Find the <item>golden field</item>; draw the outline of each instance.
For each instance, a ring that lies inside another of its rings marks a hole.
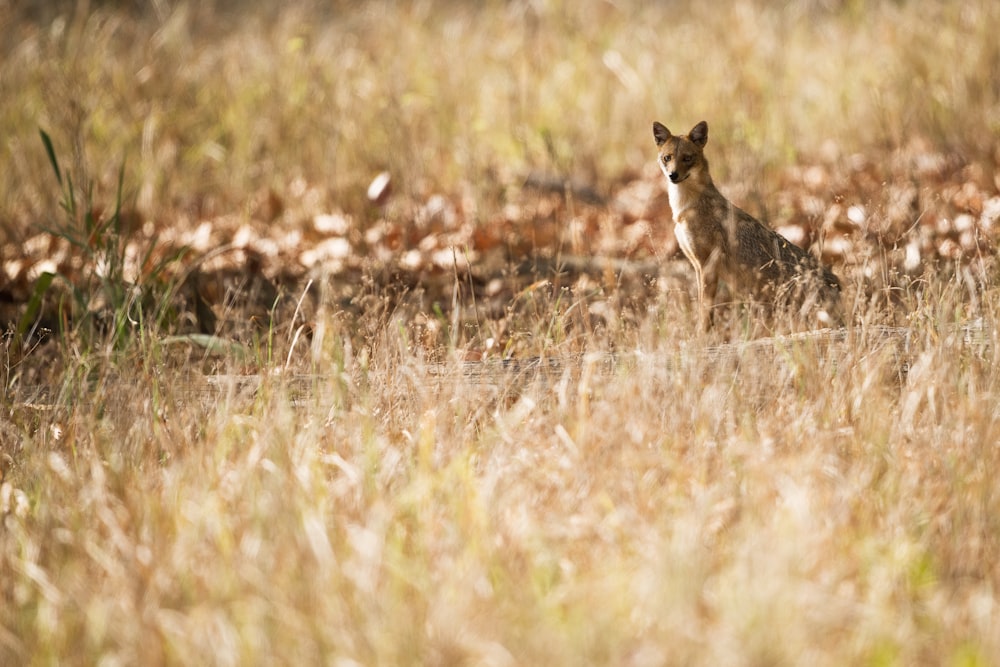
[[[989,2],[610,3],[516,2],[300,3],[286,9],[226,2],[0,2],[0,327],[4,327],[0,439],[0,664],[659,665],[986,665],[1000,663],[1000,380],[998,376],[1000,163],[1000,8]],[[677,253],[650,130],[655,119],[682,133],[704,118],[711,127],[707,153],[722,192],[831,264],[845,285],[846,330],[790,337],[750,308],[728,307],[708,334],[694,326],[692,271]]]

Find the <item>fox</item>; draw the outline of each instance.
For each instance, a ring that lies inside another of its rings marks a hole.
[[[674,135],[660,122],[653,122],[653,133],[658,152],[659,166],[667,181],[667,191],[678,245],[694,268],[697,282],[700,326],[705,330],[711,327],[719,281],[724,281],[732,291],[764,304],[784,309],[807,318],[814,317],[824,326],[836,326],[842,323],[840,308],[841,283],[835,274],[810,253],[791,242],[730,202],[715,186],[704,150],[708,140],[708,123],[702,120],[685,136]]]

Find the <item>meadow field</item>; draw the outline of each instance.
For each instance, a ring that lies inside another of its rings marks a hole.
[[[954,665],[1000,665],[1000,284],[1000,4],[988,1],[564,2],[560,0],[248,3],[225,0],[68,0],[0,3],[0,665]],[[679,134],[706,119],[713,176],[725,195],[831,265],[844,284],[845,329],[785,335],[792,323],[728,303],[708,333],[696,327],[693,272],[678,251],[650,126],[657,119]]]

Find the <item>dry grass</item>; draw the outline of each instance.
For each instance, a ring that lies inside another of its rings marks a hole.
[[[8,168],[0,179],[0,218],[8,229],[51,205],[48,166],[37,146],[37,125],[45,127],[59,146],[75,146],[84,165],[110,190],[122,159],[128,159],[139,210],[156,223],[169,223],[176,212],[238,211],[262,187],[285,193],[297,178],[319,186],[326,201],[364,219],[363,189],[379,170],[390,169],[406,192],[468,192],[485,220],[500,188],[531,167],[581,177],[605,186],[624,171],[639,171],[649,163],[649,125],[656,117],[674,127],[710,118],[716,177],[735,185],[763,183],[796,157],[889,150],[922,139],[941,149],[960,150],[967,159],[995,163],[998,94],[993,73],[1000,64],[1000,48],[992,38],[1000,13],[993,3],[876,3],[870,7],[807,1],[785,8],[743,1],[721,10],[703,2],[666,8],[654,3],[496,3],[480,10],[451,3],[367,3],[359,7],[305,3],[281,12],[229,13],[211,3],[184,4],[136,17],[106,9],[65,13],[57,20],[35,24],[19,21],[16,6],[0,7],[11,25],[2,41],[4,89],[18,93],[0,112]]]
[[[736,310],[709,336],[696,333],[684,295],[668,288],[630,296],[606,287],[524,290],[502,315],[488,320],[466,301],[437,314],[369,290],[364,313],[352,316],[321,291],[309,336],[295,337],[298,321],[258,336],[247,360],[191,351],[150,328],[117,348],[86,345],[74,334],[15,357],[7,340],[0,433],[0,664],[469,664],[982,665],[1000,663],[1000,490],[992,476],[1000,465],[1000,296],[989,261],[981,272],[947,268],[905,281],[865,286],[877,264],[842,268],[854,322],[841,342],[801,338],[762,355],[757,347],[706,355],[705,347],[758,332],[753,317]],[[775,169],[829,152],[887,155],[917,139],[988,168],[998,160],[998,5],[987,3],[802,3],[783,9],[742,2],[729,7],[537,3],[322,6],[232,14],[213,4],[154,2],[148,16],[106,6],[37,19],[2,3],[0,134],[9,168],[0,172],[0,223],[11,244],[57,214],[49,168],[36,144],[38,123],[62,146],[76,146],[72,168],[108,197],[125,155],[138,212],[160,232],[227,212],[248,221],[260,191],[312,193],[303,211],[342,209],[360,228],[374,220],[363,192],[374,172],[389,168],[403,194],[454,193],[485,220],[519,176],[533,169],[575,176],[603,188],[652,159],[649,121],[713,123],[713,170],[740,191],[770,190]],[[462,356],[502,329],[520,351],[561,361],[550,373],[469,373]],[[235,380],[206,385],[202,367],[262,376],[252,393]],[[906,333],[886,338],[882,325],[903,323]],[[291,213],[272,222],[291,227],[303,221]],[[413,212],[402,205],[385,213],[403,220]],[[32,398],[38,382],[50,389],[45,401]]]
[[[999,463],[998,293],[985,294],[982,329],[964,333],[930,317],[913,322],[907,350],[866,325],[852,327],[842,345],[803,340],[775,354],[700,355],[699,342],[650,320],[630,341],[643,352],[606,363],[607,340],[590,339],[588,356],[544,378],[503,374],[471,378],[459,363],[427,364],[391,328],[362,355],[352,355],[335,335],[312,342],[323,350],[307,393],[276,376],[252,396],[233,390],[198,393],[189,374],[151,365],[126,377],[67,382],[60,407],[47,413],[21,406],[3,426],[21,442],[3,489],[3,662],[242,664],[273,662],[358,664],[989,664],[1000,657],[998,493],[991,472]],[[665,322],[683,315],[664,306]]]

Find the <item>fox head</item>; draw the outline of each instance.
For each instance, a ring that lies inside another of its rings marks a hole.
[[[694,174],[707,170],[707,163],[702,152],[708,140],[708,127],[706,121],[700,121],[690,132],[687,136],[675,136],[662,124],[654,121],[653,132],[656,144],[659,148],[659,166],[670,183],[679,184]]]

